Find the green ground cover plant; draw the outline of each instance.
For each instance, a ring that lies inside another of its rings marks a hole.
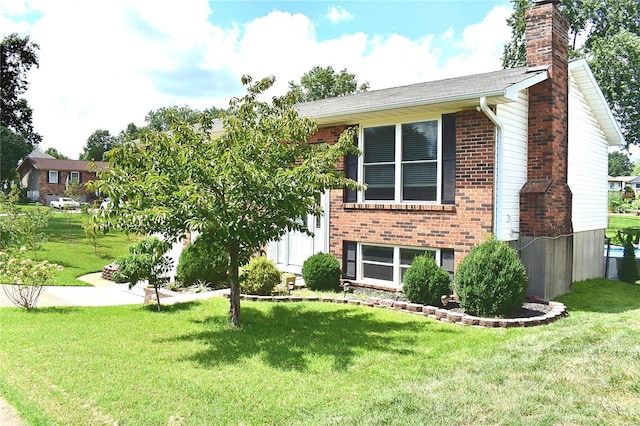
[[[98,239],[97,256],[92,242],[86,235],[83,228],[83,214],[77,213],[71,214],[70,219],[62,212],[53,212],[46,227],[43,232],[47,234],[48,240],[38,252],[37,256],[39,260],[46,260],[63,266],[64,270],[56,275],[57,284],[65,286],[86,286],[87,284],[75,278],[89,273],[101,271],[104,266],[119,256],[127,253],[128,246],[136,240],[132,235],[128,238],[121,232],[111,231]],[[26,255],[33,258],[33,253],[27,250]],[[31,206],[22,206],[23,209],[35,208]]]
[[[0,391],[30,424],[286,424],[290,425],[433,424],[582,424],[640,424],[640,343],[640,286],[606,280],[574,283],[573,292],[559,299],[569,308],[570,316],[547,326],[517,329],[483,329],[462,327],[396,311],[332,303],[277,303],[243,302],[243,328],[230,330],[227,299],[216,299],[171,306],[157,314],[149,305],[95,308],[44,308],[30,313],[14,308],[0,308],[1,333]]]

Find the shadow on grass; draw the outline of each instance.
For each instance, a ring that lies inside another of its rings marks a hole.
[[[177,337],[168,341],[197,341],[207,346],[205,350],[195,353],[183,360],[196,362],[208,367],[237,364],[238,360],[260,356],[266,364],[276,369],[302,371],[308,370],[310,358],[328,357],[334,370],[345,370],[359,353],[374,351],[400,354],[412,354],[417,335],[423,335],[425,328],[432,327],[439,333],[456,334],[458,330],[435,326],[429,322],[383,320],[379,314],[356,308],[330,309],[315,309],[311,304],[275,304],[266,309],[258,309],[244,304],[242,311],[243,327],[238,330],[229,329],[227,316],[211,317],[199,323],[207,326],[208,330]]]
[[[571,293],[561,296],[557,300],[565,304],[569,312],[578,311],[605,313],[620,313],[628,311],[640,309],[640,285],[605,279],[595,279],[593,280],[584,281],[574,283]]]

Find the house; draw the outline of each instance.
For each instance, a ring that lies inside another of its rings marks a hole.
[[[608,183],[609,191],[624,191],[628,187],[632,187],[636,194],[640,191],[640,176],[618,176],[616,177],[608,176]]]
[[[334,143],[345,128],[359,125],[360,132],[356,142],[362,155],[346,157],[342,166],[347,176],[367,185],[366,191],[332,190],[322,198],[323,216],[306,218],[314,237],[292,231],[268,247],[267,254],[284,271],[299,272],[304,259],[317,252],[329,252],[342,261],[344,277],[357,285],[394,290],[401,288],[402,276],[416,254],[430,252],[439,264],[452,273],[471,249],[493,234],[518,250],[529,275],[528,294],[550,299],[570,291],[572,282],[604,275],[602,250],[607,222],[607,191],[608,147],[623,144],[623,136],[585,60],[568,61],[568,22],[554,1],[537,1],[526,14],[527,66],[523,67],[386,89],[300,104],[299,113],[318,119],[319,131],[311,141]]]
[[[103,169],[107,164],[103,162],[93,162],[96,168],[90,167],[91,161],[57,159],[42,153],[35,152],[27,156],[17,167],[22,187],[27,189],[27,197],[34,200],[38,200],[44,205],[49,205],[50,201],[64,195],[72,184],[78,184],[78,196],[81,201],[92,201],[95,197],[94,193],[87,192],[84,183],[96,179],[96,169]]]

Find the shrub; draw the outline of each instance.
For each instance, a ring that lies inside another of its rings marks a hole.
[[[620,263],[620,268],[618,274],[620,280],[629,283],[635,283],[640,278],[636,260],[634,244],[638,244],[640,240],[640,228],[633,227],[631,228],[626,228],[617,232],[617,236],[619,241],[624,247],[623,257]]]
[[[210,287],[216,289],[226,287],[226,280],[228,273],[228,256],[225,251],[205,236],[199,236],[193,243],[188,245],[181,253],[178,264],[176,274],[176,278],[182,286],[190,286],[202,282],[209,283]]]
[[[318,253],[308,258],[303,264],[302,271],[302,275],[306,286],[312,290],[329,290],[334,291],[339,289],[340,279],[342,273],[339,261],[332,255],[325,253]]]
[[[274,288],[281,282],[281,273],[272,261],[264,257],[254,257],[243,270],[241,284],[241,291],[246,294],[269,295],[273,292]]]
[[[422,255],[414,258],[412,263],[405,273],[403,279],[403,290],[405,295],[410,302],[426,305],[438,305],[442,295],[449,295],[451,284],[448,272],[436,264],[432,256]]]
[[[505,243],[490,237],[487,241],[474,248],[459,265],[455,277],[455,289],[461,305],[467,312],[477,315],[495,317],[505,316],[513,313],[521,307],[524,301],[527,282],[525,269],[516,252]]]

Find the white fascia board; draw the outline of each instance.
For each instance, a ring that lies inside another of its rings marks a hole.
[[[518,93],[543,81],[547,80],[549,76],[546,70],[544,72],[535,74],[531,77],[518,83],[514,84],[510,86],[504,90],[504,96],[509,99],[513,101],[518,101]]]
[[[592,90],[585,91],[583,87],[580,88],[586,98],[604,131],[610,146],[621,146],[624,142],[624,137],[619,125],[612,112],[596,80],[586,59],[582,58],[569,63],[569,73],[581,74],[582,80],[576,74],[576,80],[579,86],[585,77]]]

